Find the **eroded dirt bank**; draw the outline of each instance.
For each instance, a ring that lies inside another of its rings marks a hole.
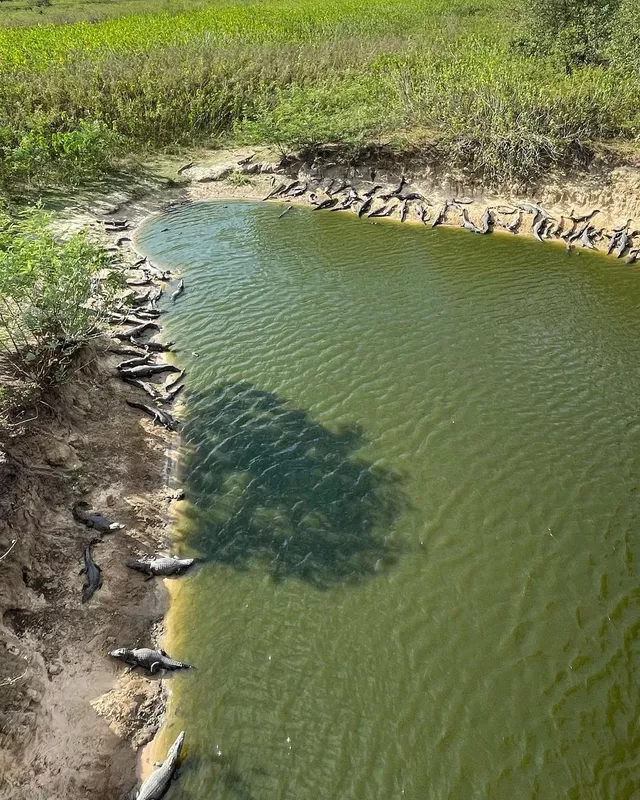
[[[117,378],[114,365],[123,357],[106,353],[107,339],[104,344],[85,352],[71,381],[46,399],[24,436],[14,441],[6,458],[0,454],[0,557],[15,539],[17,544],[0,564],[0,799],[7,800],[66,798],[122,798],[136,782],[136,751],[157,731],[163,707],[162,683],[139,675],[124,675],[122,665],[109,659],[106,651],[118,645],[146,645],[158,638],[167,600],[160,580],[147,582],[124,565],[127,556],[168,550],[173,490],[166,488],[168,434],[146,421],[124,399],[149,400]],[[194,153],[192,166],[179,172],[186,159],[163,161],[146,184],[110,192],[98,191],[73,202],[56,218],[61,231],[89,226],[123,269],[136,260],[132,231],[145,216],[176,203],[227,197],[261,199],[280,182],[298,180],[310,190],[283,203],[309,202],[312,189],[319,201],[332,198],[325,190],[330,180],[350,183],[360,193],[379,183],[379,195],[395,186],[403,173],[408,178],[405,193],[418,192],[428,200],[430,223],[446,201],[465,200],[447,210],[443,224],[460,225],[462,206],[477,225],[488,206],[495,210],[493,229],[515,218],[498,209],[533,202],[559,221],[573,210],[575,217],[600,209],[593,219],[594,230],[609,230],[631,220],[630,231],[640,224],[640,164],[609,167],[600,163],[578,176],[547,176],[539,186],[527,191],[516,186],[492,193],[464,178],[417,163],[396,163],[373,158],[365,163],[349,164],[327,153],[314,160],[287,160],[267,150],[243,150]],[[71,507],[79,498],[127,525],[124,531],[106,535],[93,551],[105,581],[88,604],[81,604],[82,550],[94,535],[72,518]],[[131,227],[123,234],[105,235],[103,221],[126,217]],[[523,212],[519,233],[530,236],[534,214]],[[406,220],[418,223],[421,201],[410,202]],[[604,237],[593,243],[602,250],[609,242]]]
[[[172,202],[232,198],[261,200],[282,182],[298,180],[305,193],[274,196],[274,201],[290,204],[314,204],[335,198],[334,210],[339,210],[348,199],[349,188],[353,187],[359,196],[344,213],[357,213],[368,190],[379,187],[366,214],[391,205],[390,215],[373,220],[400,220],[403,196],[408,196],[405,221],[430,226],[447,205],[439,224],[460,227],[463,210],[474,225],[481,228],[485,211],[491,210],[490,232],[532,236],[538,207],[547,221],[539,230],[540,240],[566,246],[569,233],[571,250],[575,254],[587,247],[606,252],[612,231],[625,226],[630,238],[622,254],[626,257],[640,246],[640,158],[635,154],[622,163],[620,156],[595,158],[589,167],[580,171],[544,174],[534,186],[510,185],[489,188],[461,171],[449,170],[418,156],[400,161],[383,150],[355,162],[333,147],[309,156],[284,156],[265,147],[193,152],[190,157],[166,158],[150,165],[153,176],[146,185],[86,197],[81,203],[71,204],[62,216],[72,228],[96,224],[96,215],[125,216],[135,224],[148,214],[168,208]],[[399,195],[386,200],[385,195],[397,187],[403,175],[407,181]],[[586,227],[587,237],[578,236]]]
[[[433,223],[461,227],[465,216],[478,231],[533,236],[543,242],[559,244],[575,254],[584,249],[608,250],[613,232],[624,229],[627,235],[623,248],[619,238],[614,241],[613,252],[633,261],[640,243],[640,161],[635,157],[621,163],[619,157],[612,163],[605,158],[594,159],[589,168],[578,172],[545,174],[535,186],[514,185],[489,188],[461,172],[452,171],[418,158],[401,161],[380,153],[360,161],[350,161],[331,149],[305,157],[281,157],[268,150],[246,150],[203,152],[194,155],[192,160],[166,162],[163,166],[167,175],[180,183],[174,191],[186,200],[203,200],[230,197],[262,199],[279,186],[298,179],[299,187],[286,194],[277,194],[272,200],[290,204],[319,204],[334,201],[331,210],[352,214],[360,211],[369,191],[378,186],[362,218],[373,212],[389,211],[374,219],[402,220],[432,227]],[[401,190],[390,196],[399,186],[401,177],[407,178]],[[483,225],[488,210],[488,225]]]
[[[161,683],[134,674],[125,677],[122,665],[108,658],[107,651],[123,644],[149,644],[153,626],[161,622],[166,604],[163,585],[125,567],[125,557],[165,548],[171,496],[165,486],[167,437],[124,403],[133,391],[114,376],[117,356],[105,354],[103,345],[85,351],[69,384],[46,397],[26,435],[16,440],[0,463],[0,552],[4,552],[14,538],[17,544],[0,566],[0,796],[4,799],[121,798],[136,782],[135,748],[150,739],[158,726],[163,704]],[[71,507],[81,498],[127,528],[107,535],[93,547],[94,559],[102,570],[103,586],[85,605],[81,601],[83,547],[97,535],[73,519]]]

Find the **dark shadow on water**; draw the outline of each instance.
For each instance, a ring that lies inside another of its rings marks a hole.
[[[346,427],[335,433],[311,418],[305,410],[291,408],[277,396],[244,382],[220,386],[207,394],[190,394],[187,402],[189,416],[183,428],[184,457],[183,472],[187,495],[190,542],[211,560],[243,570],[260,561],[275,579],[296,577],[321,588],[370,576],[397,560],[398,548],[389,537],[391,526],[405,504],[399,477],[364,460],[356,452],[367,442],[358,427]]]

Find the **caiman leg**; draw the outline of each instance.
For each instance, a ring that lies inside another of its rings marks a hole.
[[[161,666],[161,662],[157,661],[154,661],[150,666],[149,670],[151,674],[154,674]]]

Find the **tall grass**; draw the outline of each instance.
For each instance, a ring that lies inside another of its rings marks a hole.
[[[330,141],[355,150],[374,141],[412,142],[428,140],[445,161],[465,167],[496,182],[528,179],[546,166],[582,160],[594,140],[637,137],[640,130],[640,76],[619,58],[613,66],[588,66],[566,74],[552,60],[530,57],[511,48],[508,23],[511,0],[336,0],[258,0],[250,4],[224,4],[176,14],[130,15],[100,23],[0,30],[0,181],[51,179],[55,169],[66,179],[86,177],[103,168],[124,148],[180,146],[228,141],[276,144],[284,148],[313,147]]]

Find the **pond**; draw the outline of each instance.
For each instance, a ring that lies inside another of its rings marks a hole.
[[[188,499],[178,525],[177,551],[201,553],[206,562],[187,579],[174,581],[166,650],[198,667],[173,681],[167,724],[160,738],[160,752],[184,727],[186,760],[167,797],[185,800],[436,800],[472,798],[632,798],[640,785],[638,552],[640,421],[640,271],[598,254],[576,254],[514,237],[357,220],[354,216],[298,208],[279,219],[283,206],[246,202],[197,203],[150,219],[138,233],[137,245],[157,263],[181,270],[187,290],[167,314],[164,337],[177,341],[179,365],[188,369],[180,465]]]

